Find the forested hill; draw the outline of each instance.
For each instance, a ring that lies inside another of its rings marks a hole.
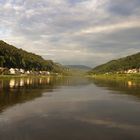
[[[26,70],[46,70],[58,72],[64,69],[63,68],[61,65],[57,64],[50,60],[44,60],[41,56],[31,53],[30,53],[26,51],[21,49],[17,49],[17,48],[13,46],[8,44],[5,42],[1,40],[0,41],[0,67],[15,68],[22,68]]]
[[[88,73],[92,73],[97,74],[100,73],[98,74],[102,73],[113,72],[122,71],[130,69],[132,69],[136,68],[136,69],[140,68],[140,51],[139,53],[132,55],[122,58],[115,60],[113,60],[109,62],[98,66],[93,69]]]

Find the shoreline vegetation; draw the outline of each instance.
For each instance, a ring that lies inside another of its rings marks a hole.
[[[115,60],[113,60],[98,66],[92,69],[89,73],[90,75],[90,73],[93,74],[115,74],[113,73],[122,74],[131,74],[140,73],[140,52],[137,53],[126,57],[125,57]]]
[[[130,80],[139,81],[140,83],[140,73],[136,73],[138,74],[92,74],[88,75],[82,74],[84,75],[78,75],[79,77],[83,76],[89,78],[105,80],[115,80],[120,81],[118,80],[122,81],[126,81]],[[50,77],[65,77],[69,76],[72,77],[77,75],[66,75],[60,74],[54,75],[56,74],[44,75],[25,75],[27,74],[15,75],[17,74],[13,75],[9,74],[10,75],[0,75],[0,79],[3,78],[21,78],[19,77],[23,78],[26,77],[24,78],[29,77],[40,77],[44,78],[47,77],[45,78]]]
[[[130,81],[128,80],[140,82],[140,73],[136,73],[138,74],[91,74],[86,77],[97,79],[104,80],[110,80],[125,81]]]
[[[29,74],[41,72],[41,73],[46,74],[49,72],[50,73],[62,73],[67,74],[69,70],[62,65],[51,60],[47,60],[41,56],[30,52],[24,51],[26,50],[19,49],[12,45],[8,44],[5,42],[1,40],[0,41],[0,74],[6,74],[4,75],[11,74],[20,74],[18,73],[25,74]]]
[[[38,78],[42,78],[55,77],[63,77],[63,75],[62,74],[54,75],[55,74],[47,75],[12,75],[8,74],[10,75],[0,75],[0,79],[1,79],[5,78],[3,79],[7,78],[5,79],[12,78],[33,78],[37,77]]]
[[[124,57],[114,60],[108,62],[97,66],[87,73],[88,76],[93,78],[96,79],[110,80],[125,81],[136,81],[140,82],[140,52],[138,52],[138,53]]]

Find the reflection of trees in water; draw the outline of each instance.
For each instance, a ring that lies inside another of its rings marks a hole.
[[[0,80],[0,110],[2,110],[7,107],[18,103],[22,103],[31,100],[35,99],[33,98],[41,97],[43,92],[53,92],[53,89],[61,88],[61,86],[70,86],[87,85],[89,84],[88,80],[83,78],[65,77],[54,77],[36,78],[31,77],[29,78],[16,78],[6,79]]]
[[[33,78],[29,77],[31,78],[12,78],[8,80],[0,80],[0,90],[6,87],[7,88],[12,89],[24,87],[28,88],[32,87],[30,88],[39,88],[44,86],[45,89],[48,86],[46,85],[61,86],[76,86],[80,85],[81,86],[90,84],[88,83],[90,82],[86,79],[81,77],[82,78],[78,77],[48,77],[42,78],[44,77],[40,78]]]
[[[136,97],[140,98],[140,83],[139,83],[135,81],[120,81],[114,80],[98,79],[90,79],[88,80],[92,82],[99,87],[103,87],[109,90],[116,91],[121,91],[119,92],[112,92],[114,93],[118,93],[131,95]]]
[[[31,100],[35,99],[33,98],[41,97],[42,93],[47,92],[52,92],[54,88],[54,84],[52,83],[48,77],[43,79],[37,78],[14,78],[7,80],[0,80],[0,110],[2,110],[7,107],[13,105],[17,103],[22,103]]]

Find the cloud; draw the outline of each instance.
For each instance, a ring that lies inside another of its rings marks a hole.
[[[140,10],[139,11],[140,6],[140,1],[138,0],[132,0],[134,1],[130,0],[120,0],[114,1],[116,0],[110,0],[108,6],[108,10],[113,14],[123,16],[129,16],[139,14],[138,10],[139,12]]]
[[[134,125],[120,122],[116,122],[112,120],[101,119],[91,118],[93,119],[89,118],[91,119],[87,118],[89,119],[80,117],[78,118],[77,116],[76,120],[83,122],[90,123],[88,124],[96,125],[105,126],[107,128],[118,128],[122,130],[128,130],[135,131],[139,130],[139,126],[138,125]]]
[[[133,22],[129,21],[131,22],[126,22],[111,24],[112,25],[99,26],[91,28],[86,29],[81,31],[80,32],[79,34],[97,33],[106,32],[115,32],[113,31],[128,29],[126,28],[140,27],[140,21],[138,20],[136,21],[131,21]]]
[[[130,1],[130,0],[119,1],[111,0],[46,0],[19,0],[0,0],[0,38],[20,48],[26,49],[27,51],[31,51],[40,55],[47,59],[52,59],[61,63],[66,64],[86,64],[92,66],[94,66],[115,58],[130,54],[130,50],[134,53],[139,51],[139,47],[140,43],[139,39],[140,35],[139,31],[140,29],[140,22],[139,18],[140,12],[140,5],[139,0]]]

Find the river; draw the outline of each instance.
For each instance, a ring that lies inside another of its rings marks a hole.
[[[59,77],[53,78],[47,77],[49,78],[17,78],[1,79],[0,82],[0,140],[140,140],[140,83],[136,83],[131,81],[123,82],[112,81],[102,80],[97,80],[79,77],[69,77],[61,78]]]

